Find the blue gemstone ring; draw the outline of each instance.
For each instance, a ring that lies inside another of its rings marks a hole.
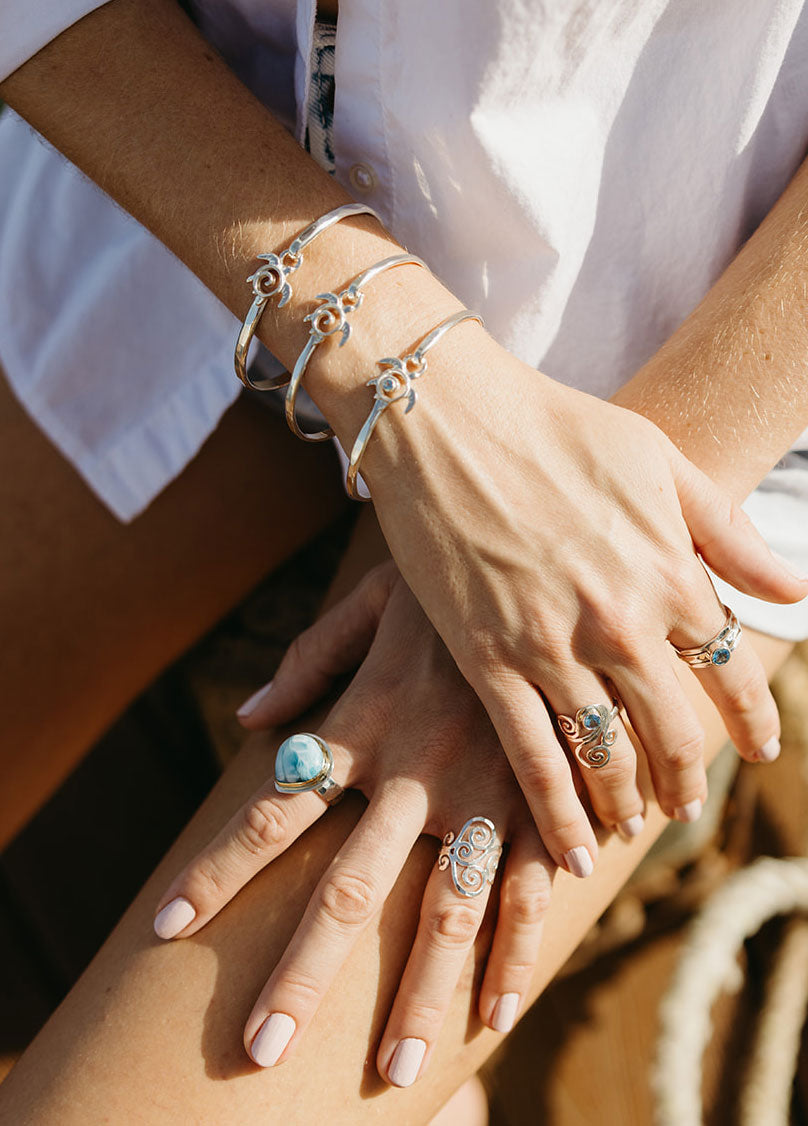
[[[344,790],[332,778],[334,759],[331,749],[324,739],[315,734],[303,732],[288,737],[278,748],[275,764],[275,787],[278,792],[290,794],[313,791],[329,805],[335,804],[343,796]]]
[[[609,762],[611,755],[610,749],[617,737],[617,732],[608,730],[618,714],[619,706],[614,700],[610,706],[602,704],[589,704],[579,708],[574,717],[563,715],[557,715],[559,727],[572,747],[579,762],[590,769],[600,769]]]
[[[720,667],[728,663],[741,637],[742,628],[735,614],[724,604],[725,621],[718,633],[702,645],[691,648],[679,648],[674,646],[677,656],[692,668],[701,669],[712,667]]]

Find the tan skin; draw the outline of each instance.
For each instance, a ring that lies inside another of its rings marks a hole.
[[[262,1077],[253,1074],[240,1046],[241,1026],[269,968],[277,961],[318,876],[358,811],[355,804],[334,812],[263,873],[198,939],[157,950],[147,935],[151,912],[170,875],[203,844],[267,774],[267,742],[256,739],[221,784],[192,829],[75,992],[4,1087],[0,1104],[13,1121],[88,1121],[106,1114],[115,1120],[172,1121],[182,1114],[200,1121],[224,1122],[258,1114],[268,1101],[279,1118],[311,1120],[326,1088],[346,1122],[394,1115],[402,1121],[424,1121],[462,1079],[473,1072],[497,1040],[491,1032],[469,1036],[477,1027],[470,1015],[471,976],[463,977],[427,1075],[406,1093],[383,1099],[363,1097],[381,1089],[371,1063],[361,1067],[379,1034],[406,955],[421,885],[434,857],[434,842],[421,842],[382,914],[381,965],[376,926],[371,926],[360,939],[291,1063]],[[737,364],[731,330],[751,323],[770,338],[765,352],[790,379],[805,351],[796,306],[802,293],[798,251],[802,235],[803,173],[717,293],[692,320],[690,340],[680,335],[639,375],[637,400],[691,458],[740,499],[786,446],[797,421],[780,410],[783,389],[774,378],[763,379],[755,348],[744,348]],[[645,833],[631,845],[601,839],[600,866],[584,888],[559,875],[546,923],[541,968],[530,995],[549,979],[626,876],[664,822],[651,805]],[[223,276],[222,261],[194,231],[187,232],[184,256],[233,307],[240,307],[243,270],[257,246],[278,245],[301,222],[278,223],[271,217],[248,231]],[[3,93],[35,119],[58,115],[42,96],[42,69],[70,87],[70,53],[84,33],[108,37],[107,16],[99,12],[63,38],[63,50],[45,51],[4,85]],[[387,238],[359,223],[353,236],[335,239],[329,252],[349,276],[367,252],[381,258]],[[717,455],[711,434],[691,431],[688,405],[701,401],[707,385],[718,395],[713,426],[734,436]],[[705,730],[708,759],[722,741],[721,725],[692,678],[682,670],[684,688]],[[155,227],[164,224],[166,184],[146,185],[144,204],[131,195],[123,201]],[[251,118],[251,143],[280,144],[275,131],[236,88],[230,88],[236,111]],[[269,319],[268,331],[279,354],[293,355],[297,346],[292,325]],[[757,392],[759,428],[738,427],[737,405],[751,384]],[[699,334],[726,347],[706,365],[691,364],[689,351]],[[215,170],[202,162],[200,208],[217,205]],[[757,638],[767,672],[772,673],[788,646]],[[85,165],[93,159],[70,134],[70,121],[56,122],[54,131]],[[318,183],[311,216],[340,201],[334,187]],[[436,290],[423,314],[426,328],[452,305]],[[680,372],[677,402],[665,402],[664,378],[671,367]],[[249,175],[233,202],[238,214],[252,214]],[[174,28],[173,16],[155,6],[156,37]],[[83,541],[72,555],[77,576],[94,546]],[[358,550],[351,565],[354,578],[369,564],[368,549]],[[76,95],[104,108],[97,91],[80,85]],[[776,277],[766,268],[773,251],[784,267]],[[245,530],[232,545],[250,548],[253,532]],[[175,248],[184,236],[174,230],[161,232]],[[133,138],[148,148],[162,141],[149,135]],[[632,384],[623,391],[623,405],[632,406]],[[267,191],[265,182],[254,187],[256,201]],[[777,318],[784,297],[791,316]],[[117,12],[132,15],[132,7],[116,3]],[[132,35],[148,35],[136,19]],[[239,596],[234,582],[223,600]],[[114,696],[103,705],[109,713],[116,706]],[[195,82],[191,65],[182,78]],[[132,155],[124,149],[118,167]],[[107,606],[113,621],[118,605]],[[27,495],[22,482],[14,495]]]

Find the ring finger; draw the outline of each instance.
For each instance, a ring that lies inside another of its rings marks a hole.
[[[449,847],[455,850],[448,859],[446,837],[441,858],[428,879],[424,894],[417,933],[379,1049],[377,1059],[380,1074],[396,1087],[410,1086],[421,1072],[443,1024],[454,992],[483,919],[499,854],[500,840],[495,823],[485,818],[473,817],[468,820]]]

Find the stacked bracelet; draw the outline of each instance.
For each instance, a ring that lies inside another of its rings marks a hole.
[[[415,405],[416,394],[411,382],[426,371],[427,365],[425,355],[451,329],[464,321],[473,320],[484,326],[482,316],[466,309],[445,319],[422,338],[411,354],[400,357],[382,359],[377,362],[378,374],[366,382],[375,388],[373,406],[353,445],[346,476],[346,488],[352,498],[358,500],[368,500],[358,492],[359,465],[374,430],[383,412],[392,404],[402,399],[407,398],[406,414]]]
[[[302,231],[287,248],[279,253],[265,253],[257,256],[266,263],[247,279],[252,285],[254,298],[242,325],[235,348],[234,365],[237,376],[245,386],[258,390],[275,390],[285,387],[290,380],[286,373],[274,378],[251,379],[247,369],[247,358],[249,347],[269,299],[279,296],[278,308],[284,306],[291,297],[290,275],[299,268],[303,260],[302,250],[320,234],[341,220],[353,216],[367,214],[379,218],[371,208],[363,204],[346,204],[333,210],[318,219]]]
[[[304,441],[317,442],[333,437],[333,431],[329,428],[313,433],[304,432],[298,424],[296,417],[296,398],[302,379],[312,355],[320,343],[328,336],[341,333],[339,347],[343,346],[349,337],[351,328],[348,317],[361,305],[364,295],[364,288],[370,281],[384,272],[397,266],[409,264],[425,267],[425,263],[417,256],[402,254],[386,258],[357,275],[340,294],[330,293],[319,294],[317,299],[322,302],[315,310],[304,318],[310,325],[310,336],[295,365],[288,386],[285,403],[286,420],[293,433]]]

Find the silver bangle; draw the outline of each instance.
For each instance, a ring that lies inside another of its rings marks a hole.
[[[427,370],[426,353],[448,332],[463,321],[474,320],[484,327],[483,318],[478,314],[465,309],[445,319],[434,328],[418,343],[413,352],[402,357],[384,358],[377,362],[378,374],[368,381],[366,385],[375,387],[373,406],[356,439],[352,448],[346,475],[346,488],[352,498],[358,500],[369,500],[358,492],[359,465],[374,430],[382,414],[391,404],[404,398],[408,400],[405,413],[409,412],[415,404],[416,394],[411,382]]]
[[[399,265],[412,264],[427,268],[420,258],[406,253],[386,258],[370,267],[355,277],[340,294],[330,292],[319,294],[316,299],[322,303],[303,319],[310,323],[310,335],[294,366],[288,385],[285,403],[286,421],[294,434],[305,441],[318,442],[331,438],[334,432],[329,428],[308,434],[299,427],[296,417],[296,397],[310,359],[318,345],[328,336],[340,333],[339,347],[343,346],[349,338],[351,327],[349,320],[351,313],[361,305],[364,296],[363,287],[380,274]]]
[[[241,327],[235,348],[234,363],[236,375],[245,386],[257,390],[275,390],[285,387],[289,381],[287,373],[275,377],[252,380],[248,374],[247,361],[248,350],[269,299],[279,295],[278,308],[282,307],[290,300],[292,293],[289,277],[302,263],[302,250],[320,234],[341,220],[353,216],[368,214],[378,219],[378,215],[367,205],[353,203],[340,206],[322,216],[303,230],[286,249],[278,253],[264,253],[257,256],[265,263],[247,279],[252,285],[254,298]]]

